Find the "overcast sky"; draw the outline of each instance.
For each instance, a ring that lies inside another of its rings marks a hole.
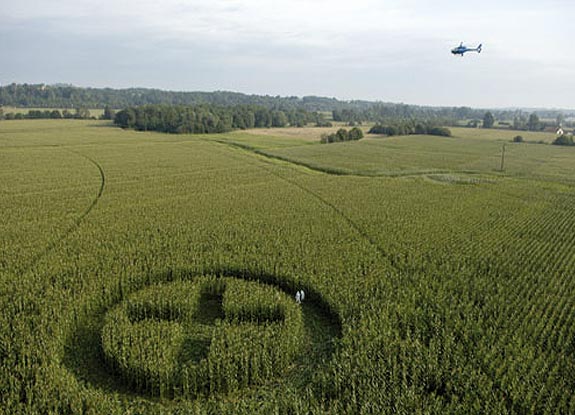
[[[97,0],[0,0],[0,83],[70,83],[80,86],[125,88],[134,86],[179,90],[228,90],[255,94],[332,96],[343,99],[366,99],[415,104],[486,107],[526,106],[575,108],[575,0],[434,0]],[[450,49],[462,41],[468,46],[484,45],[482,54],[469,53],[463,58],[451,55]]]

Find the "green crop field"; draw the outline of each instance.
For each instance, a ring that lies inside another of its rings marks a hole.
[[[575,414],[575,149],[536,143],[553,137],[524,134],[527,143],[511,144],[512,132],[454,129],[454,137],[369,137],[357,142],[318,144],[322,129],[246,131],[214,135],[172,135],[121,130],[104,121],[0,121],[0,413],[13,414],[288,414],[529,414]],[[301,305],[293,297],[299,289],[307,293]],[[500,171],[502,144],[506,144],[504,171]]]

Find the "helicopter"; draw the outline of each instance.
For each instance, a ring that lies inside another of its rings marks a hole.
[[[459,55],[463,58],[464,53],[472,51],[475,52],[481,53],[482,48],[482,44],[481,44],[476,48],[468,48],[462,44],[464,43],[462,41],[459,46],[451,50],[451,53],[455,55]]]

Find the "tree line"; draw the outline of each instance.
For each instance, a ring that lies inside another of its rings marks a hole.
[[[443,125],[455,125],[458,120],[465,119],[478,113],[478,110],[474,110],[470,108],[450,108],[424,107],[412,105],[375,103],[369,107],[358,109],[359,108],[337,109],[332,111],[332,117],[334,121],[345,122],[351,125],[366,122],[386,123],[392,120],[401,120],[414,118],[428,120],[433,120],[435,123]]]
[[[340,108],[332,110],[332,120],[354,124],[365,122],[374,122],[384,124],[393,121],[407,119],[417,119],[431,121],[438,125],[453,126],[461,125],[461,121],[467,122],[467,127],[477,127],[483,124],[487,128],[492,128],[496,119],[501,120],[500,124],[516,129],[529,129],[544,128],[547,124],[540,122],[540,118],[551,118],[556,119],[558,124],[564,122],[566,118],[575,116],[575,114],[558,110],[539,110],[528,115],[522,110],[492,110],[488,111],[466,107],[430,107],[400,104],[390,104],[377,102],[372,105],[346,108]],[[513,128],[510,122],[506,123],[505,120],[513,120]]]
[[[81,106],[91,108],[102,108],[107,105],[113,108],[123,108],[135,106],[167,104],[172,105],[213,105],[222,106],[255,105],[278,110],[304,109],[310,112],[330,112],[334,109],[349,108],[366,108],[374,103],[367,101],[342,101],[334,98],[311,96],[298,97],[294,96],[285,97],[266,95],[252,95],[235,92],[225,91],[204,92],[200,91],[185,92],[143,88],[114,89],[110,88],[84,88],[71,85],[19,84],[14,83],[0,87],[0,106],[47,108],[73,108]]]
[[[200,105],[232,106],[243,105],[255,105],[274,110],[286,111],[300,109],[310,112],[327,112],[332,114],[334,120],[348,123],[375,122],[383,123],[391,119],[414,118],[432,120],[441,125],[455,125],[457,121],[482,120],[486,110],[463,107],[436,107],[358,100],[345,101],[334,98],[311,96],[298,97],[294,96],[286,97],[263,95],[251,95],[226,91],[204,92],[182,92],[140,88],[119,89],[103,88],[82,88],[69,85],[19,84],[12,84],[0,87],[0,106],[44,108],[103,108],[107,106],[114,108],[124,108],[136,106],[165,104],[193,106]],[[503,120],[521,119],[522,110],[492,110],[496,118]],[[538,117],[554,118],[563,112],[556,110],[537,110]],[[573,112],[567,112],[564,116],[575,116]]]
[[[411,119],[409,120],[405,120],[384,124],[377,124],[370,128],[368,132],[370,134],[383,134],[388,136],[405,135],[431,135],[449,137],[452,135],[450,130],[445,127],[440,127],[429,121],[419,121]]]
[[[309,112],[302,109],[297,109],[286,111],[274,110],[259,106],[241,105],[229,107],[210,105],[184,106],[162,105],[147,105],[136,107],[129,107],[115,114],[114,123],[120,127],[145,131],[156,131],[170,133],[190,133],[195,134],[227,132],[236,129],[269,128],[274,127],[278,128],[290,126],[301,127],[313,122],[317,125],[325,121],[321,114]]]
[[[57,109],[41,110],[30,110],[26,113],[20,112],[6,112],[0,107],[0,120],[13,120],[36,119],[96,119],[96,117],[91,115],[89,109],[85,108],[76,108],[73,112],[67,109],[61,110]],[[115,115],[115,111],[108,106],[107,106],[99,119],[106,120],[112,120]]]
[[[500,128],[506,128],[521,131],[542,131],[549,127],[559,127],[563,126],[568,127],[574,127],[575,123],[566,121],[566,117],[562,112],[548,118],[554,119],[551,121],[542,121],[540,117],[537,113],[533,112],[528,115],[522,112],[518,112],[511,118],[507,118],[513,122],[501,121],[499,123]],[[482,123],[482,128],[495,128],[496,119],[504,120],[506,119],[495,116],[491,111],[487,111],[483,116]],[[477,120],[472,120],[467,125],[471,127],[478,127],[481,121]]]

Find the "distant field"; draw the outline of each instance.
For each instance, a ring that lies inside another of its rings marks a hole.
[[[318,144],[322,135],[334,133],[341,128],[348,130],[354,127],[349,127],[342,123],[335,123],[334,127],[311,127],[297,128],[293,127],[287,128],[260,128],[243,131],[237,131],[221,136],[233,141],[247,144],[254,147],[261,148],[290,147],[309,144]],[[368,126],[359,126],[366,134],[370,127]]]
[[[472,138],[484,140],[512,141],[514,137],[519,135],[523,137],[526,142],[540,142],[551,143],[557,136],[553,133],[522,131],[492,129],[470,128],[451,128],[453,135],[457,137],[466,138]]]
[[[1,106],[2,110],[6,113],[18,113],[27,114],[31,110],[38,110],[43,111],[56,109],[62,112],[66,108],[23,108],[19,107]],[[89,109],[91,116],[100,117],[104,111],[103,107],[99,109]],[[74,114],[75,108],[68,108],[67,110]]]
[[[397,414],[480,414],[575,413],[575,149],[541,144],[510,144],[513,133],[488,130],[454,129],[454,138],[419,136],[366,139],[353,143],[319,144],[319,134],[330,129],[287,129],[246,131],[215,135],[172,135],[122,130],[105,121],[40,120],[0,122],[0,412],[8,414],[174,414],[195,413],[256,414]],[[506,143],[505,171],[499,172],[502,143]],[[528,142],[549,139],[539,135],[524,134]],[[294,294],[303,289],[307,296],[299,306]]]
[[[227,138],[232,141],[248,143],[252,140],[264,154],[320,170],[343,174],[352,174],[370,176],[395,176],[441,172],[454,172],[480,174],[500,174],[502,146],[506,145],[504,165],[505,175],[537,179],[549,179],[561,181],[573,181],[575,177],[575,166],[572,162],[575,153],[575,149],[536,143],[540,141],[550,142],[555,136],[543,133],[523,133],[526,143],[511,143],[512,138],[518,133],[493,130],[453,128],[454,137],[448,138],[425,136],[389,137],[369,136],[357,143],[338,143],[323,145],[300,145],[308,141],[298,136],[291,137],[278,130],[276,137],[266,142],[260,141],[259,136],[250,139],[251,133],[240,136],[231,135]],[[319,132],[312,131],[309,137],[315,137]]]

